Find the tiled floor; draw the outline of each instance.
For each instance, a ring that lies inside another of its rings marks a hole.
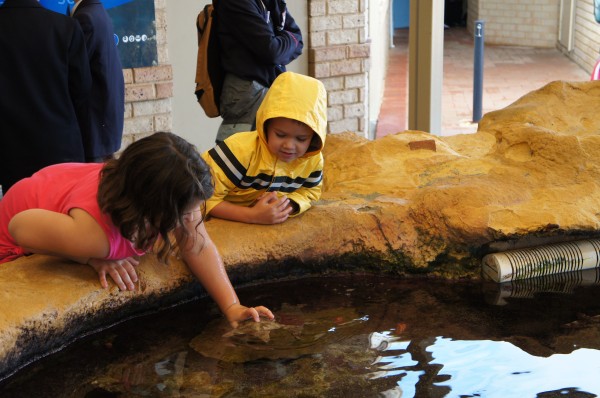
[[[486,44],[484,48],[484,62],[482,107],[483,113],[504,108],[525,94],[537,89],[554,80],[576,81],[589,80],[591,73],[582,69],[557,50],[525,47],[494,46]],[[450,135],[476,132],[477,124],[471,122],[473,118],[473,38],[465,28],[453,27],[445,30],[442,100],[442,135]],[[396,29],[394,36],[395,47],[391,49],[383,102],[380,112],[376,135],[377,138],[407,129],[407,105],[408,29]]]

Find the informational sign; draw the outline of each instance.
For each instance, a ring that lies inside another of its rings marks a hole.
[[[112,19],[117,39],[117,43],[122,64],[124,68],[130,68],[152,66],[158,65],[156,34],[155,23],[155,15],[154,0],[128,0],[130,1],[118,0],[108,1],[104,0],[104,4],[111,3],[122,3],[117,6],[107,8],[108,13]]]
[[[103,0],[102,2],[112,20],[115,32],[115,41],[118,47],[123,68],[153,66],[158,64],[156,38],[154,0]],[[75,0],[39,0],[41,5],[58,13],[67,14],[67,10],[74,7]],[[1,6],[5,0],[0,0]]]

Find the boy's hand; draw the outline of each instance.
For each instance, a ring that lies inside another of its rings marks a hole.
[[[134,267],[139,264],[139,260],[132,257],[130,257],[120,260],[89,259],[88,264],[95,269],[99,276],[100,283],[103,288],[107,288],[108,284],[106,276],[108,274],[119,288],[122,291],[128,290],[133,291],[138,280],[137,274]]]
[[[270,319],[274,319],[274,316],[271,311],[267,308],[263,306],[251,307],[246,307],[240,304],[236,303],[225,310],[224,314],[230,324],[233,328],[237,328],[240,321],[252,318],[256,322],[260,322],[260,316],[266,317]]]
[[[278,199],[276,192],[269,192],[264,194],[258,199],[251,209],[256,223],[261,224],[274,224],[281,223],[287,220],[293,209],[288,198],[284,196]]]

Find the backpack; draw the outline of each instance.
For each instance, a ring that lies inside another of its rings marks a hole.
[[[216,15],[216,11],[213,4],[208,4],[200,12],[197,17],[196,24],[198,36],[198,48],[195,83],[196,82],[195,94],[199,103],[208,117],[212,118],[220,116],[219,104],[225,73],[221,65],[220,58],[220,47],[217,34]]]

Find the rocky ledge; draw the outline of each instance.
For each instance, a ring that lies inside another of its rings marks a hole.
[[[485,115],[476,134],[440,137],[417,131],[406,131],[374,141],[362,139],[351,133],[329,136],[324,153],[326,161],[324,192],[320,201],[310,211],[281,225],[269,226],[248,225],[214,219],[206,222],[208,230],[221,252],[233,283],[238,286],[279,278],[323,272],[382,272],[400,275],[421,274],[449,278],[479,278],[481,256],[489,252],[544,243],[600,236],[600,116],[600,82],[554,82],[523,97],[508,107]],[[179,303],[204,293],[183,264],[174,259],[169,266],[159,264],[152,255],[145,256],[139,266],[140,282],[137,292],[119,292],[117,288],[100,289],[94,270],[50,257],[35,255],[0,266],[0,378],[6,377],[27,363],[62,347],[75,339],[131,317]]]

